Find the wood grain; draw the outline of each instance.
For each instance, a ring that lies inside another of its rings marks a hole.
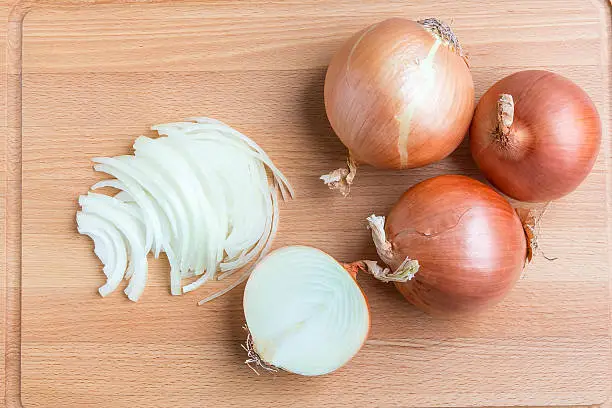
[[[0,376],[3,380],[0,383],[0,395],[4,396],[6,393],[6,355],[7,347],[6,349],[7,329],[5,319],[7,308],[7,298],[6,247],[5,243],[6,235],[5,230],[7,186],[6,178],[7,174],[6,157],[7,113],[7,86],[0,86],[0,134],[4,136],[0,142],[0,219],[2,235],[0,239],[0,310],[2,317],[2,324],[0,328]],[[5,1],[0,1],[0,83],[7,84],[7,38],[8,16],[9,8]]]
[[[100,4],[46,0],[17,6],[9,18],[9,6],[0,2],[1,29],[0,71],[9,87],[0,87],[5,134],[0,172],[6,206],[0,250],[0,305],[7,319],[0,330],[2,391],[7,406],[157,407],[162,406],[426,406],[578,405],[602,404],[611,397],[610,344],[611,252],[611,155],[609,135],[609,9],[604,3],[576,0],[498,1],[485,5],[478,1],[399,2],[386,0],[220,1]],[[153,124],[198,115],[214,116],[243,131],[262,145],[295,186],[299,197],[281,208],[281,229],[274,245],[303,244],[316,246],[343,260],[376,257],[363,219],[373,212],[385,214],[400,194],[412,184],[441,173],[465,174],[481,179],[465,143],[444,162],[403,173],[362,168],[350,200],[329,192],[316,178],[343,163],[345,152],[326,120],[322,94],[325,67],[334,51],[351,33],[377,20],[399,15],[417,19],[434,15],[453,22],[453,28],[468,52],[478,98],[495,81],[514,71],[529,68],[549,68],[574,80],[592,96],[607,127],[602,151],[591,175],[576,192],[552,204],[543,219],[539,242],[552,263],[539,256],[505,302],[480,315],[451,320],[433,319],[410,307],[392,287],[359,277],[371,303],[372,336],[358,356],[338,373],[320,378],[302,378],[286,374],[257,377],[243,365],[241,287],[207,306],[195,307],[195,302],[218,287],[218,283],[177,299],[168,294],[168,265],[151,261],[150,280],[140,303],[129,303],[120,292],[101,300],[95,291],[103,278],[90,241],[75,232],[76,198],[100,177],[91,170],[91,156],[127,154],[134,139]]]

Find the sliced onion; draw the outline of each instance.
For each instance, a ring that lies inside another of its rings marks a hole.
[[[118,251],[121,255],[121,263],[124,251],[128,259],[127,269],[121,265],[116,264],[113,268],[112,282],[109,287],[115,289],[118,284],[116,280],[124,277],[130,281],[125,291],[126,295],[132,300],[137,300],[144,290],[147,274],[147,264],[145,246],[145,228],[138,216],[133,215],[133,207],[113,197],[94,193],[79,197],[79,203],[82,209],[82,214],[97,217],[104,221],[106,230],[112,229],[120,233],[120,236],[114,233],[106,235],[112,240],[110,247],[116,249],[122,247],[123,251]],[[107,261],[106,253],[101,253],[96,247],[94,251],[105,265]],[[77,221],[81,232],[86,225],[82,225],[82,215]],[[103,296],[111,292],[100,290]],[[95,237],[93,245],[97,246]],[[105,249],[110,246],[105,245]],[[112,277],[107,275],[110,280]]]
[[[126,204],[125,209],[130,212],[131,215],[142,223],[144,223],[143,215],[133,197],[126,190],[125,185],[118,180],[114,179],[107,180],[103,180],[93,185],[91,188],[92,191],[104,187],[110,187],[122,190],[115,194],[114,198]],[[152,242],[152,237],[150,240],[147,236],[147,242]],[[151,247],[147,245],[150,248]]]
[[[165,214],[158,208],[159,206],[152,198],[142,187],[139,180],[128,174],[131,170],[127,166],[122,169],[123,164],[111,158],[97,158],[92,161],[100,163],[94,166],[95,170],[105,173],[118,178],[121,182],[116,184],[117,188],[124,188],[126,192],[132,196],[141,209],[148,228],[147,229],[151,228],[151,232],[146,234],[151,234],[154,240],[155,256],[157,258],[164,242],[164,237],[169,237],[169,226],[170,222],[167,217],[161,217]],[[93,190],[109,184],[109,179],[95,184],[92,188]]]
[[[113,224],[94,214],[79,211],[77,214],[77,225],[79,233],[91,236],[106,234],[109,238],[111,246],[106,248],[111,251],[108,260],[113,259],[113,264],[104,264],[105,273],[107,277],[106,283],[98,289],[101,296],[104,297],[113,292],[119,285],[124,276],[127,265],[127,251],[122,237],[120,233]]]
[[[244,282],[250,275],[252,271],[260,260],[269,252],[273,241],[276,235],[278,229],[279,217],[278,195],[276,189],[270,189],[273,190],[272,197],[272,206],[273,210],[272,225],[269,236],[267,238],[265,245],[253,266],[245,270],[233,284],[218,292],[200,301],[198,304],[201,305],[217,298],[218,297],[223,295]],[[235,270],[231,270],[226,272],[219,276],[219,280],[224,278],[235,272]]]
[[[135,263],[133,276],[131,278],[127,287],[124,292],[130,300],[137,301],[140,297],[144,291],[147,279],[148,273],[148,267],[147,258],[143,257],[138,259]]]
[[[204,216],[206,209],[201,207],[200,203],[207,202],[199,183],[188,163],[182,156],[177,154],[171,145],[167,143],[167,138],[160,138],[155,140],[141,136],[134,143],[135,154],[139,163],[146,159],[150,166],[159,166],[168,181],[168,185],[175,187],[174,194],[170,194],[176,202],[180,201],[183,206],[183,210],[177,212],[181,221],[182,235],[180,242],[181,250],[181,269],[186,270],[193,270],[197,272],[202,270],[205,264],[207,270],[215,270],[216,260],[209,245],[211,240],[207,235],[215,231],[214,224],[205,222],[211,218]],[[201,247],[205,247],[201,251],[197,251]],[[196,259],[199,254],[201,259]]]
[[[129,266],[121,275],[131,281],[125,291],[130,299],[136,300],[142,292],[147,273],[146,254],[153,249],[156,258],[160,252],[166,252],[170,265],[171,294],[192,291],[209,280],[225,278],[242,269],[242,275],[230,286],[206,298],[201,303],[216,298],[244,281],[252,269],[249,265],[268,253],[278,226],[278,190],[284,198],[292,197],[294,192],[284,176],[260,147],[245,135],[216,120],[205,118],[198,118],[192,121],[164,124],[152,127],[161,135],[156,139],[140,136],[134,143],[134,155],[94,159],[95,170],[109,174],[116,178],[99,182],[91,188],[112,187],[121,191],[113,197],[90,194],[81,198],[83,212],[102,217],[114,230],[114,235],[100,228],[88,233],[94,240],[99,258],[116,264],[121,258],[121,254],[117,255],[117,234],[123,241],[123,250],[129,258]],[[181,279],[197,277],[194,281],[181,288]],[[269,179],[267,168],[273,177]]]
[[[200,125],[197,129],[204,130],[209,128],[201,126],[204,125],[209,125],[211,129],[215,129],[219,131],[219,133],[225,136],[232,136],[243,142],[254,151],[258,153],[258,159],[262,161],[272,172],[274,174],[274,178],[278,180],[278,187],[280,188],[281,194],[284,200],[294,197],[295,193],[292,187],[286,178],[278,168],[274,165],[272,161],[262,148],[256,143],[253,140],[222,122],[215,119],[203,117],[192,118],[196,122]],[[193,127],[190,132],[192,132],[197,128]]]
[[[135,202],[135,201],[127,191],[121,191],[114,196],[114,197],[121,201],[126,202]],[[116,180],[109,180],[112,181],[118,181]]]
[[[103,271],[108,279],[110,275],[110,266],[114,264],[115,260],[114,259],[115,255],[112,249],[112,243],[108,234],[107,234],[102,231],[98,232],[91,232],[85,234],[91,237],[94,243],[94,252],[103,264],[104,266]]]
[[[83,212],[88,213],[95,214],[109,222],[118,230],[121,232],[128,244],[127,249],[130,255],[130,265],[136,259],[146,257],[146,253],[144,250],[144,229],[141,223],[130,214],[130,209],[122,202],[113,197],[94,193],[90,193],[79,198],[79,203]]]

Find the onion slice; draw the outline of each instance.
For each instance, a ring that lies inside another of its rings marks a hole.
[[[124,276],[127,265],[127,253],[124,241],[120,233],[113,224],[94,214],[81,211],[77,213],[77,222],[78,232],[93,237],[107,235],[110,245],[104,247],[104,251],[109,250],[108,257],[104,256],[99,258],[108,261],[112,260],[112,263],[104,264],[104,270],[107,280],[105,284],[99,288],[100,295],[104,297],[113,292],[119,285]],[[100,252],[99,246],[95,252]],[[95,237],[93,243],[97,243]]]

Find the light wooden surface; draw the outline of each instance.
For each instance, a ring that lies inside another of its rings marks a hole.
[[[2,165],[4,238],[1,245],[0,302],[5,318],[0,334],[0,388],[8,406],[45,407],[65,406],[118,407],[230,406],[243,407],[573,405],[601,404],[610,398],[610,141],[607,132],[599,159],[590,177],[575,193],[551,205],[542,222],[540,241],[547,256],[560,258],[552,263],[538,256],[505,302],[480,315],[448,321],[430,318],[409,306],[392,287],[359,277],[372,307],[372,336],[356,359],[335,374],[319,378],[303,378],[287,374],[256,376],[243,365],[241,287],[212,303],[197,308],[195,302],[217,287],[210,286],[180,298],[168,294],[168,268],[164,262],[151,262],[150,279],[141,302],[131,304],[120,292],[101,300],[95,291],[104,278],[89,241],[75,232],[76,198],[98,179],[89,162],[90,157],[129,153],[132,141],[152,124],[205,114],[225,121],[259,142],[296,187],[297,199],[282,206],[281,229],[274,245],[303,244],[316,246],[345,261],[376,256],[363,220],[372,212],[384,214],[404,190],[416,182],[440,173],[461,173],[480,178],[465,144],[442,163],[401,173],[362,168],[350,200],[329,192],[316,177],[342,164],[345,152],[326,121],[322,92],[325,67],[334,51],[353,31],[390,16],[417,18],[436,16],[449,21],[469,55],[478,98],[496,79],[525,68],[549,68],[581,84],[599,108],[605,128],[609,126],[609,10],[604,1],[562,0],[480,2],[476,1],[399,2],[387,0],[218,1],[112,4],[73,1],[74,6],[59,6],[50,1],[0,9],[0,72],[8,86],[2,88]]]

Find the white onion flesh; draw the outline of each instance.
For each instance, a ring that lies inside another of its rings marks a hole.
[[[106,262],[103,269],[107,279],[106,283],[99,288],[100,295],[104,297],[111,293],[119,286],[127,268],[127,251],[125,242],[115,225],[95,214],[79,211],[77,215],[78,232],[94,238],[94,244],[104,243],[104,240],[98,240],[94,237],[102,236],[106,236],[110,245],[98,246],[93,251],[99,254],[101,261],[103,258]]]
[[[91,193],[80,197],[81,211],[77,213],[78,231],[93,238],[96,255],[104,265],[107,282],[99,291],[103,297],[115,290],[124,278],[130,280],[125,292],[131,300],[137,300],[143,292],[147,277],[147,254],[152,250],[156,258],[164,251],[170,263],[171,294],[176,295],[193,290],[209,281],[226,277],[243,268],[243,274],[230,286],[204,299],[201,303],[216,298],[244,281],[252,269],[247,267],[268,253],[278,225],[278,190],[285,199],[295,194],[287,180],[263,150],[249,138],[221,122],[207,118],[197,118],[193,120],[152,126],[161,136],[153,139],[141,135],[134,143],[134,155],[94,159],[94,169],[115,178],[96,183],[92,188],[112,187],[120,191],[113,196]],[[182,287],[182,279],[194,277],[198,279]]]
[[[257,264],[249,278],[244,295],[244,311],[254,351],[262,363],[302,375],[322,375],[338,369],[350,360],[360,349],[367,337],[370,323],[367,301],[356,281],[334,258],[319,250],[310,247],[292,246],[274,251]]]

